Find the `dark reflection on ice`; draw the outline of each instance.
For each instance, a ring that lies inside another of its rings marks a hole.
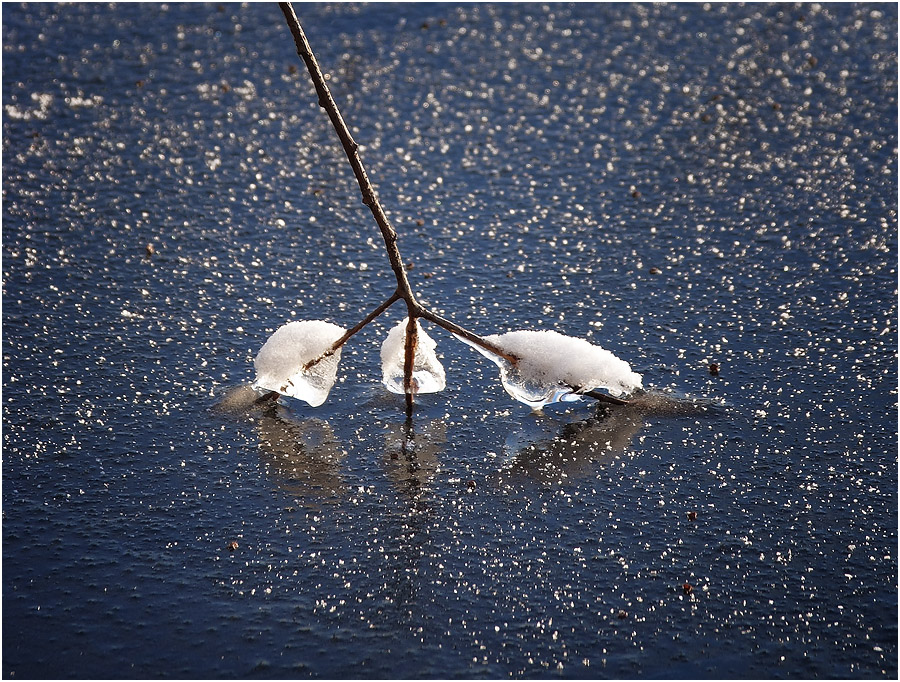
[[[587,420],[565,423],[556,418],[540,414],[533,415],[533,420],[527,427],[510,435],[506,442],[505,448],[509,458],[499,473],[499,482],[510,483],[523,476],[544,483],[561,483],[590,475],[596,465],[622,454],[643,425],[641,415],[623,409],[609,410],[601,408],[595,416]]]
[[[512,484],[518,479],[526,478],[543,483],[562,484],[593,475],[595,467],[618,457],[627,451],[648,417],[671,417],[710,414],[719,409],[707,401],[674,398],[657,393],[639,392],[627,406],[596,405],[594,414],[587,419],[573,420],[541,413],[533,413],[523,425],[508,436],[504,448],[506,460],[496,478],[499,485]]]
[[[261,397],[249,386],[241,386],[228,391],[215,407],[218,411],[248,418],[255,424],[260,454],[267,473],[277,486],[295,498],[299,503],[316,507],[323,501],[334,500],[346,494],[347,488],[341,470],[341,464],[347,454],[338,441],[330,424],[319,418],[296,419],[270,395]]]
[[[442,420],[421,420],[410,418],[404,422],[390,424],[385,436],[384,459],[384,467],[388,477],[397,490],[412,498],[419,496],[441,467],[439,458],[447,439],[447,426]]]
[[[294,421],[279,414],[279,407],[272,407],[257,423],[261,454],[268,473],[275,483],[302,503],[312,504],[317,501],[337,498],[346,494],[346,486],[341,471],[341,463],[346,454],[338,442],[330,425],[321,419],[305,419],[301,421]]]

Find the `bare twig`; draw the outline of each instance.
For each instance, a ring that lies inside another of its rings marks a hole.
[[[418,383],[413,375],[415,366],[415,356],[418,343],[418,324],[415,317],[409,316],[407,324],[405,343],[404,368],[404,391],[406,398],[407,413],[411,415],[413,403],[413,395],[418,392]]]
[[[409,283],[397,243],[397,234],[387,217],[378,200],[358,153],[359,146],[354,140],[339,111],[290,2],[279,3],[294,38],[298,53],[307,67],[316,90],[319,104],[327,113],[344,149],[360,188],[363,202],[371,211],[383,237],[391,266],[396,278],[400,297],[404,299],[410,309],[410,318],[415,317],[419,307]]]
[[[397,300],[403,299],[407,307],[409,320],[405,348],[404,377],[404,390],[408,396],[416,392],[412,374],[414,363],[417,331],[416,318],[423,317],[448,330],[515,363],[517,359],[488,342],[478,335],[432,313],[419,304],[411,287],[397,243],[397,234],[380,204],[359,155],[359,148],[342,117],[290,2],[283,2],[280,6],[293,36],[298,53],[303,60],[309,72],[317,93],[319,105],[326,111],[347,156],[361,191],[363,203],[370,209],[383,237],[390,264],[397,282],[397,289],[389,299],[359,325],[344,335],[324,357],[332,353],[360,328],[379,315]],[[323,358],[317,358],[306,365],[307,369]]]
[[[321,355],[308,362],[303,366],[303,370],[307,371],[319,362],[332,355],[350,339],[355,334],[369,323],[375,319],[402,297],[396,292],[352,328],[346,331],[344,335],[334,342],[330,349]]]
[[[595,389],[593,390],[584,392],[583,395],[593,398],[601,402],[605,402],[618,405],[628,405],[629,401],[606,394],[605,394]]]
[[[421,316],[448,331],[510,362],[513,366],[517,365],[519,361],[518,357],[504,350],[480,336],[468,330],[449,320],[438,315],[427,309],[422,309]]]

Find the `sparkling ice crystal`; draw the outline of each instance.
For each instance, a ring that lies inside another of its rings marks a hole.
[[[608,351],[585,340],[549,331],[516,331],[484,337],[487,341],[520,360],[515,366],[506,359],[459,337],[498,365],[503,386],[512,397],[537,409],[551,403],[581,400],[580,393],[596,389],[605,389],[611,394],[617,396],[631,392],[642,387],[642,376],[631,371],[629,364]]]
[[[346,330],[338,325],[318,320],[289,322],[276,330],[259,351],[254,363],[257,373],[254,389],[265,389],[306,401],[311,406],[316,407],[324,403],[335,381],[341,352],[340,348],[305,371],[305,364],[321,356],[332,347],[333,343],[342,337]]]
[[[421,394],[439,392],[446,387],[445,372],[435,353],[436,344],[424,331],[416,320],[417,332],[417,343],[413,371],[413,393]],[[381,352],[383,383],[393,393],[403,394],[405,343],[408,318],[406,318],[392,328],[382,345]]]

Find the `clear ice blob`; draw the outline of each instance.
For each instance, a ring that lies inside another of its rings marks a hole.
[[[435,353],[436,343],[426,334],[417,320],[417,341],[412,378],[412,393],[420,394],[441,392],[446,386],[445,372]],[[399,394],[404,394],[404,366],[406,331],[409,318],[405,318],[391,329],[381,348],[383,382],[389,391]]]
[[[642,387],[642,376],[631,371],[629,364],[608,351],[585,340],[548,331],[516,331],[484,337],[486,341],[519,359],[514,363],[461,337],[457,337],[499,365],[502,385],[512,397],[536,409],[552,403],[576,401],[582,399],[582,393],[597,389],[604,389],[614,396],[627,394]]]
[[[333,344],[345,334],[346,330],[338,325],[319,320],[288,322],[273,333],[260,350],[254,362],[257,376],[253,386],[254,390],[267,390],[305,401],[314,408],[324,403],[335,382],[341,352],[339,348],[307,369],[303,367],[330,350]]]

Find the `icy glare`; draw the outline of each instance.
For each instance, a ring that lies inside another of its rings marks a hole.
[[[260,350],[254,362],[257,374],[253,389],[265,389],[303,400],[314,408],[324,403],[335,381],[341,352],[340,348],[305,371],[305,364],[323,355],[339,339],[343,336],[346,330],[338,325],[318,320],[306,321],[296,321],[285,324],[273,333]]]
[[[446,387],[445,372],[435,353],[436,344],[424,331],[416,320],[417,340],[412,379],[412,392],[419,394],[440,392]],[[404,394],[404,366],[406,333],[408,318],[406,318],[392,328],[382,345],[381,352],[383,382],[389,391],[399,394]]]
[[[631,371],[629,364],[608,351],[585,340],[560,334],[554,331],[514,331],[503,334],[487,336],[486,340],[519,359],[515,365],[504,358],[459,337],[498,365],[503,386],[511,396],[535,409],[554,403],[580,400],[583,392],[603,388],[616,397],[642,388],[642,376]]]

